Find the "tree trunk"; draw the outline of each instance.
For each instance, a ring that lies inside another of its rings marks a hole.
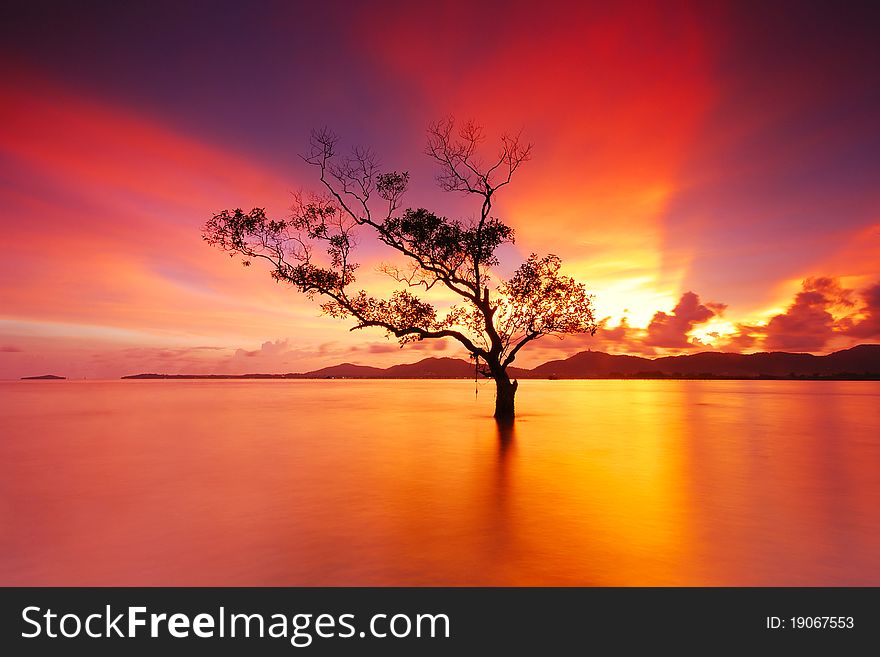
[[[511,381],[506,372],[495,377],[496,387],[496,400],[494,417],[499,421],[511,421],[515,416],[515,395],[518,385],[518,381]]]

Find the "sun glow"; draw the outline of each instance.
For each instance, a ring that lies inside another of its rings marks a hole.
[[[707,346],[715,346],[716,344],[723,343],[725,339],[737,334],[739,332],[737,327],[732,322],[722,319],[713,319],[705,324],[695,328],[688,334],[693,340]]]

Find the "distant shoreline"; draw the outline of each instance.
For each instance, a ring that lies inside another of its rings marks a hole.
[[[597,351],[584,351],[565,359],[550,361],[529,369],[511,366],[506,370],[512,379],[575,380],[601,379],[606,380],[646,379],[701,380],[880,380],[880,345],[860,345],[823,356],[799,353],[776,352],[748,354],[710,352],[650,359],[636,356],[609,354]],[[476,375],[474,361],[445,357],[429,357],[414,363],[396,365],[384,368],[344,363],[306,372],[277,374],[252,373],[244,374],[174,374],[146,373],[126,376],[121,378],[146,380],[225,379],[386,379],[474,379]]]
[[[880,381],[880,374],[872,374],[860,375],[856,374],[822,375],[815,376],[801,375],[788,376],[774,375],[745,376],[711,375],[668,375],[645,373],[644,375],[594,376],[565,377],[519,376],[521,380],[663,380],[750,380],[754,381],[771,380],[794,381],[800,380],[809,381]],[[451,376],[316,376],[299,374],[194,375],[149,374],[140,374],[120,377],[125,380],[387,380],[473,380],[473,377]],[[491,379],[480,376],[480,381],[490,381]]]
[[[532,368],[509,366],[506,371],[512,379],[525,380],[797,380],[880,381],[880,344],[864,344],[821,356],[806,353],[764,352],[749,354],[710,352],[652,358],[627,355],[617,355],[591,350],[581,352],[564,359],[549,361]],[[188,374],[142,373],[123,376],[123,380],[316,380],[339,379],[378,380],[474,380],[477,375],[474,361],[448,357],[427,357],[417,362],[390,366],[385,368],[349,363],[343,363],[306,372],[226,374]],[[33,380],[61,380],[65,378],[53,374],[22,378]]]

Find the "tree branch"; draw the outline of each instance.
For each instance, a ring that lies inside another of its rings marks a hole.
[[[450,337],[461,343],[471,354],[478,355],[484,358],[488,356],[487,352],[474,344],[470,339],[458,331],[447,329],[431,331],[415,327],[400,328],[389,323],[377,320],[363,320],[359,325],[352,327],[351,331],[369,327],[378,327],[383,328],[397,337],[403,337],[409,335],[414,335],[418,336],[419,340],[426,339]]]

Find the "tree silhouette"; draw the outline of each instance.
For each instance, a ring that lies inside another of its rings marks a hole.
[[[517,384],[506,371],[526,344],[548,334],[596,333],[592,298],[582,284],[561,274],[559,257],[530,255],[507,280],[499,280],[492,290],[493,270],[499,266],[498,247],[514,240],[514,230],[491,213],[495,196],[530,157],[531,144],[523,144],[518,136],[502,136],[497,158],[485,163],[476,152],[484,138],[482,128],[470,121],[457,128],[451,117],[429,126],[427,154],[441,167],[436,180],[443,190],[471,195],[480,202],[479,218],[451,219],[423,208],[402,208],[409,181],[409,172],[382,172],[373,151],[357,147],[346,157],[337,153],[338,136],[327,130],[312,132],[309,152],[302,157],[319,171],[323,193],[295,194],[291,215],[286,219],[269,219],[263,209],[222,211],[207,222],[202,236],[208,243],[230,253],[243,255],[248,266],[253,258],[269,261],[275,281],[288,283],[311,298],[321,297],[323,312],[333,317],[355,319],[354,330],[377,326],[403,343],[449,337],[463,345],[475,361],[475,369],[496,382],[495,417],[501,421],[514,418]],[[375,297],[355,287],[357,266],[352,257],[357,241],[365,232],[405,258],[406,266],[387,264],[380,269],[402,285],[387,298]],[[410,291],[419,288],[428,291],[441,285],[462,301],[442,312]]]

